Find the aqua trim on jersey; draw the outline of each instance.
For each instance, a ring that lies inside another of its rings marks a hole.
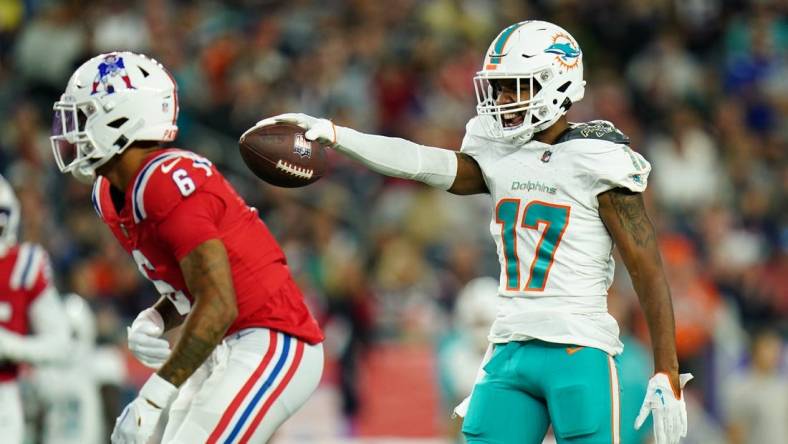
[[[518,290],[520,285],[519,260],[517,252],[516,226],[520,208],[520,199],[502,199],[497,205],[495,217],[498,224],[501,225],[501,234],[503,245],[503,253],[505,261],[506,286],[507,290]]]
[[[525,207],[523,218],[523,227],[538,230],[540,222],[546,226],[536,247],[536,253],[530,269],[529,278],[526,285],[525,290],[536,291],[541,291],[545,288],[550,269],[554,261],[554,257],[559,244],[568,225],[571,208],[567,206],[538,201],[532,201]]]
[[[142,170],[135,180],[132,191],[132,206],[134,221],[138,223],[145,219],[146,215],[144,204],[144,194],[147,183],[157,167],[167,160],[182,156],[184,152],[178,151],[163,153],[153,158]]]

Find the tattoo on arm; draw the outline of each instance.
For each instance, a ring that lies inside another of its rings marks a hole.
[[[656,242],[653,226],[647,215],[642,197],[640,193],[634,193],[623,190],[614,190],[608,193],[610,201],[621,226],[627,231],[638,246],[643,247]]]
[[[204,242],[181,260],[180,265],[187,286],[195,301],[183,327],[180,338],[176,344],[171,356],[158,372],[160,376],[179,387],[205,361],[222,339],[225,333],[237,315],[237,309],[229,262],[225,248],[221,241],[215,239]]]
[[[621,189],[614,189],[598,195],[599,213],[612,238],[615,242],[630,275],[648,324],[654,356],[655,370],[667,373],[674,387],[678,387],[678,366],[675,341],[675,323],[670,291],[663,270],[655,230],[647,215],[641,194]]]

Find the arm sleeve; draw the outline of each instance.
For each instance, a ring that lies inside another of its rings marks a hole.
[[[365,134],[349,128],[336,126],[336,142],[334,148],[361,162],[374,171],[389,176],[419,181],[439,189],[448,190],[454,182],[457,172],[457,163],[456,152],[451,150],[421,145],[404,139]]]
[[[179,261],[196,247],[206,241],[221,237],[218,228],[218,224],[225,211],[225,204],[218,196],[206,191],[198,191],[188,198],[179,203],[158,225],[158,235],[160,239],[173,253]]]
[[[65,358],[69,352],[69,329],[61,300],[54,287],[49,286],[38,295],[29,308],[29,315],[33,334],[29,335],[21,335],[4,330],[0,330],[0,343],[5,356],[14,361],[36,364],[56,362]]]

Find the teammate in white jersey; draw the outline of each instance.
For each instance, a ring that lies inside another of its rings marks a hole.
[[[478,101],[477,116],[468,123],[460,152],[419,145],[407,140],[368,135],[302,114],[284,114],[257,123],[293,122],[307,130],[306,138],[328,145],[383,174],[420,181],[455,194],[489,193],[495,202],[490,227],[497,246],[501,268],[498,314],[488,337],[495,346],[473,390],[462,429],[468,441],[475,443],[540,443],[550,423],[559,443],[620,443],[620,425],[619,382],[615,357],[623,351],[616,322],[607,312],[606,295],[613,278],[612,247],[616,244],[627,266],[649,325],[655,368],[636,426],[652,413],[657,444],[675,443],[686,434],[686,411],[681,389],[690,376],[679,375],[671,298],[663,272],[654,229],[646,213],[641,194],[646,188],[650,164],[628,147],[629,140],[609,122],[569,123],[565,114],[584,94],[582,51],[573,37],[563,28],[543,21],[526,21],[506,27],[493,42],[474,81]]]

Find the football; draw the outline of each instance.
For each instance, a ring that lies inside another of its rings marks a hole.
[[[253,128],[245,132],[239,140],[239,147],[241,156],[248,168],[259,178],[275,186],[291,188],[300,187],[313,183],[322,177],[326,169],[326,154],[322,146],[305,138],[305,130],[293,124],[280,123]]]

